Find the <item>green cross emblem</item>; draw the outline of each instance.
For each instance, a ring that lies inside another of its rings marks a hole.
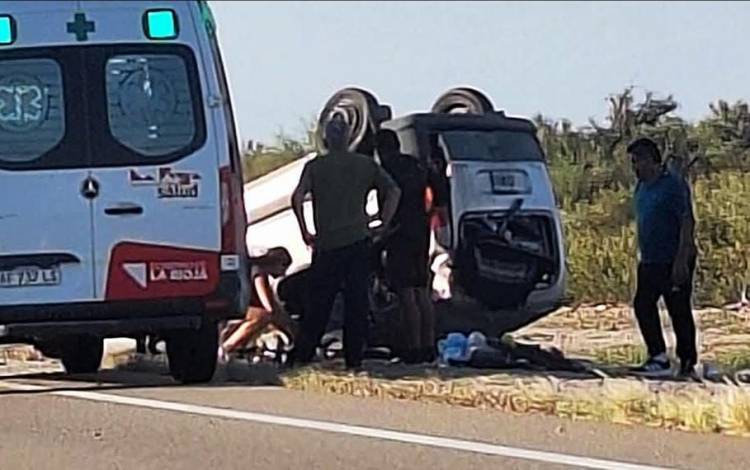
[[[88,40],[88,34],[95,32],[95,22],[87,20],[85,13],[76,13],[74,16],[74,21],[67,23],[67,32],[71,34],[76,34],[76,41],[84,41]]]

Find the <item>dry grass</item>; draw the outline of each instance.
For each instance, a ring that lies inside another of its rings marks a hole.
[[[538,413],[576,419],[642,425],[698,432],[716,432],[750,437],[750,388],[727,381],[723,383],[701,383],[670,381],[643,381],[632,378],[614,378],[594,379],[571,375],[520,372],[496,373],[467,369],[427,369],[373,365],[364,373],[355,376],[336,368],[320,366],[302,370],[280,377],[285,386],[293,389],[368,397],[401,399],[489,409],[513,413]],[[645,359],[645,351],[628,307],[610,305],[562,310],[514,334],[515,339],[558,347],[569,357],[588,359],[604,367],[636,364]],[[695,312],[700,330],[701,357],[726,373],[750,367],[750,314],[709,309]],[[672,344],[670,322],[664,318],[665,334]]]
[[[636,424],[698,432],[717,432],[750,437],[750,388],[724,384],[703,384],[672,382],[647,382],[630,379],[563,379],[552,376],[535,376],[504,373],[476,377],[450,378],[417,376],[397,379],[374,376],[364,373],[357,375],[319,367],[306,369],[281,377],[284,385],[292,389],[385,399],[400,399],[480,408],[520,414],[536,413],[580,420],[590,420],[626,424]],[[467,375],[473,371],[465,370]]]
[[[32,346],[20,344],[9,344],[7,345],[0,345],[0,364],[4,364],[9,361],[28,362],[37,362],[43,360],[43,356]]]

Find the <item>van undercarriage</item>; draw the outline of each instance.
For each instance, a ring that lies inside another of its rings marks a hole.
[[[505,212],[492,212],[465,214],[459,226],[461,244],[456,251],[454,264],[457,284],[469,295],[476,298],[492,309],[521,309],[532,291],[553,285],[559,276],[558,255],[555,243],[554,221],[550,216],[539,214],[518,214],[509,218]]]
[[[97,302],[0,306],[0,344],[15,343],[31,343],[46,356],[61,359],[68,373],[85,373],[97,371],[102,358],[104,337],[138,337],[147,335],[166,339],[170,371],[174,378],[185,383],[195,383],[209,381],[215,370],[218,341],[218,325],[220,321],[242,317],[235,305],[238,300],[230,293],[239,291],[240,280],[237,272],[222,274],[218,289],[211,297]]]

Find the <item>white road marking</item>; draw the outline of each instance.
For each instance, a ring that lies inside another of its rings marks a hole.
[[[554,452],[540,451],[486,443],[377,428],[259,413],[173,402],[85,391],[49,391],[49,395],[59,396],[76,399],[197,415],[275,425],[384,440],[496,456],[528,460],[553,464],[561,464],[581,468],[608,470],[660,470],[666,468],[617,461],[584,457]],[[15,390],[44,392],[46,387],[5,381],[0,383],[0,387]]]

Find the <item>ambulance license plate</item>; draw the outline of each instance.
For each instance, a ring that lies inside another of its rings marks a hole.
[[[0,288],[32,287],[35,286],[53,286],[61,284],[61,273],[59,267],[44,268],[32,267],[26,267],[24,268],[19,268],[8,271],[0,271]]]

